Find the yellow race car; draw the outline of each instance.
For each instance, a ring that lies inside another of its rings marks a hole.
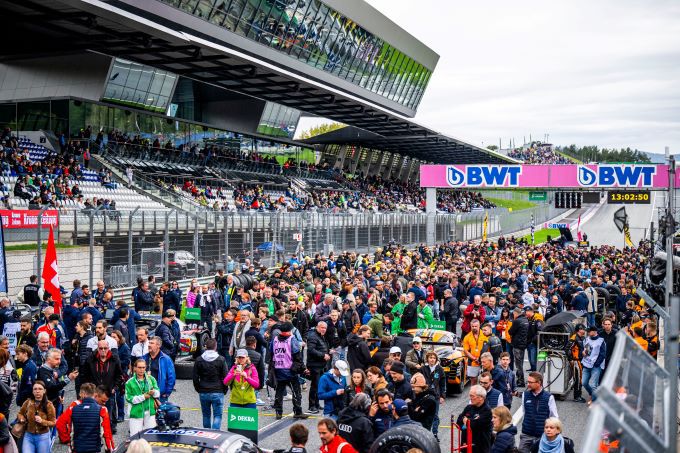
[[[406,331],[413,336],[419,336],[423,342],[423,349],[426,351],[432,350],[436,352],[447,377],[447,394],[462,393],[468,381],[467,374],[467,362],[464,355],[462,346],[460,346],[456,335],[448,331],[429,329],[410,329]]]

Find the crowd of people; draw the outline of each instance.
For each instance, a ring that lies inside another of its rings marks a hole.
[[[510,157],[521,161],[526,164],[546,165],[563,164],[571,164],[574,162],[563,155],[554,151],[552,145],[546,145],[533,143],[527,147],[513,149],[508,152],[508,157]]]
[[[654,357],[659,347],[654,314],[636,292],[645,262],[646,247],[619,249],[607,246],[578,249],[549,244],[532,245],[501,237],[498,242],[478,244],[455,242],[409,250],[395,244],[369,255],[353,253],[294,257],[271,274],[248,266],[233,271],[253,274],[253,287],[242,287],[232,275],[219,271],[209,286],[193,282],[185,295],[175,281],[156,286],[155,279],[141,280],[130,300],[117,300],[101,280],[94,290],[76,280],[60,314],[54,311],[52,296],[41,289],[35,275],[16,298],[40,309],[40,319],[22,318],[16,347],[10,355],[8,339],[0,339],[0,380],[16,391],[17,419],[24,427],[23,444],[25,451],[49,451],[51,427],[76,451],[99,451],[95,447],[112,449],[112,435],[128,413],[130,434],[154,426],[159,404],[187,399],[173,393],[176,378],[173,363],[180,353],[180,332],[176,317],[183,307],[200,308],[201,321],[213,334],[194,366],[193,383],[201,405],[204,428],[221,428],[223,405],[252,408],[270,405],[276,418],[282,418],[284,399],[292,401],[294,419],[323,415],[317,426],[324,452],[366,452],[380,434],[407,425],[420,426],[438,438],[442,405],[449,395],[447,377],[439,357],[420,336],[439,319],[458,338],[467,362],[470,402],[457,417],[458,425],[472,433],[473,451],[573,452],[572,440],[564,436],[554,397],[543,387],[543,376],[537,366],[537,336],[551,317],[565,310],[581,310],[584,322],[577,326],[568,346],[575,375],[574,400],[591,404],[614,347],[617,329],[625,329],[643,349]],[[597,316],[596,287],[607,287],[617,294],[611,312]],[[135,328],[135,320],[146,311],[162,312],[162,318],[151,339],[146,328]],[[513,426],[510,409],[515,398],[525,407],[521,426]],[[9,298],[0,299],[0,323],[10,322],[13,314]],[[74,380],[78,401],[63,401],[63,391]],[[309,390],[307,410],[301,396],[303,387]],[[0,411],[9,420],[9,398]],[[636,389],[622,389],[632,399]]]

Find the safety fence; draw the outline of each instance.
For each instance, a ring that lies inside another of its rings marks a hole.
[[[483,235],[486,213],[482,211],[462,214],[427,214],[420,212],[223,212],[203,211],[189,212],[176,210],[154,211],[138,209],[132,211],[77,211],[60,213],[55,235],[59,244],[58,257],[62,285],[68,289],[75,278],[93,286],[99,279],[115,287],[134,285],[138,277],[153,275],[160,281],[208,276],[220,269],[231,271],[236,266],[253,265],[257,267],[268,267],[290,259],[293,254],[313,257],[318,253],[327,254],[346,250],[359,253],[369,253],[389,243],[412,245],[438,242],[479,240]],[[10,293],[15,294],[26,284],[31,274],[40,274],[45,251],[37,248],[39,238],[44,243],[47,239],[47,229],[39,233],[34,229],[32,241],[26,231],[20,238],[22,246],[8,248],[7,256]],[[540,205],[529,210],[512,212],[502,209],[488,210],[487,236],[492,237],[528,228],[533,214],[536,224],[555,217],[561,212],[548,205]]]

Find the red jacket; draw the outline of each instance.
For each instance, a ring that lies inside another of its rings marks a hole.
[[[322,445],[320,449],[321,453],[358,453],[356,449],[343,438],[339,435],[336,435],[330,443],[326,445]]]
[[[79,399],[71,403],[57,419],[55,426],[57,430],[60,442],[68,445],[72,448],[71,442],[72,438],[72,420],[71,420],[73,408],[82,403]],[[113,451],[115,448],[111,429],[109,413],[105,406],[101,406],[100,413],[101,425],[103,429],[104,444],[104,448],[109,451]]]
[[[461,326],[461,330],[465,333],[467,333],[471,331],[470,322],[474,319],[479,320],[481,326],[484,322],[486,315],[485,309],[483,305],[480,305],[478,315],[473,314],[474,308],[475,308],[474,304],[469,304],[465,310],[463,314],[463,322]]]

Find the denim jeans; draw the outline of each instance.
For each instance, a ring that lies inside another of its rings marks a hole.
[[[50,433],[49,431],[43,434],[34,434],[27,431],[24,435],[22,446],[22,453],[49,453],[51,448],[51,442]]]
[[[589,368],[583,367],[582,372],[582,385],[585,390],[591,395],[592,401],[596,400],[595,392],[598,388],[601,374],[602,370],[600,367]]]
[[[203,420],[203,427],[205,428],[220,429],[224,403],[224,394],[220,392],[218,393],[200,393],[199,395]],[[211,409],[212,411],[212,425],[211,422]]]
[[[586,316],[588,327],[597,325],[596,324],[595,321],[595,313],[587,313]]]
[[[438,413],[439,413],[440,403],[439,397],[436,397],[436,402],[435,415],[433,421],[431,431],[436,437],[438,434],[438,430],[440,422],[440,419]]]
[[[528,359],[529,359],[530,367],[530,371],[536,371],[537,361],[537,346],[535,342],[531,342],[527,347]]]

